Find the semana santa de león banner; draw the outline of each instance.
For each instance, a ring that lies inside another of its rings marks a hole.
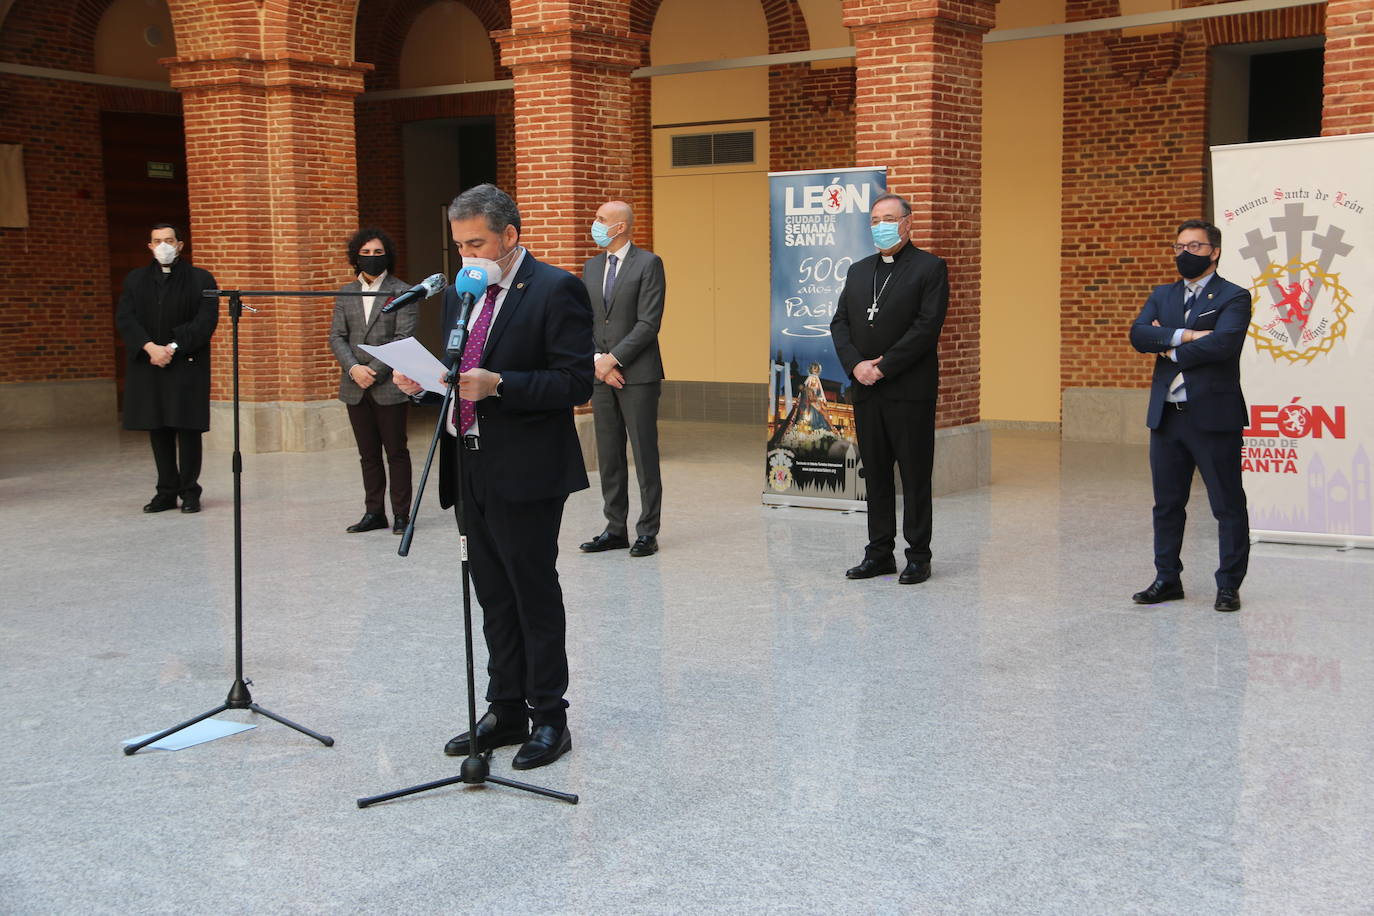
[[[829,328],[850,264],[873,253],[869,215],[872,202],[886,190],[886,168],[770,173],[771,259],[771,321],[768,399],[768,433],[763,501],[769,504],[851,509],[866,507],[861,461],[855,437],[849,379],[835,354]]]
[[[1213,147],[1215,221],[1224,234],[1218,273],[1253,292],[1253,316],[1241,362],[1242,384],[1251,415],[1243,440],[1243,466],[1252,533],[1264,540],[1374,547],[1374,497],[1371,493],[1371,460],[1374,456],[1374,166],[1374,134]]]

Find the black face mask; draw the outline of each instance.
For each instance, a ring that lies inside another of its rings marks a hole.
[[[1176,257],[1176,266],[1179,273],[1184,279],[1191,280],[1200,276],[1208,270],[1212,264],[1212,259],[1208,256],[1182,251]]]
[[[386,270],[388,258],[386,255],[360,255],[356,258],[359,270],[369,276],[376,277]]]

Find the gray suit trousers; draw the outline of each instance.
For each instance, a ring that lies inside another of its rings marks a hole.
[[[619,390],[602,383],[595,384],[592,398],[599,468],[607,533],[618,536],[628,536],[627,520],[629,505],[626,441],[628,435],[635,463],[640,495],[640,514],[636,527],[636,536],[657,536],[659,531],[662,495],[657,427],[658,404],[661,391],[661,381],[627,384]]]

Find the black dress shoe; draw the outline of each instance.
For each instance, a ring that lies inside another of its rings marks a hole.
[[[346,528],[347,533],[357,533],[381,529],[385,529],[388,525],[387,519],[384,515],[375,513],[365,513],[357,523]]]
[[[183,497],[181,507],[181,513],[197,513],[201,511],[201,505],[199,497]]]
[[[172,496],[164,496],[158,495],[142,507],[143,513],[153,513],[165,511],[176,508],[177,504],[176,498]]]
[[[570,731],[565,724],[561,729],[551,725],[541,725],[534,728],[529,739],[521,748],[512,761],[512,768],[520,770],[532,769],[552,763],[570,750],[572,745]]]
[[[1184,598],[1184,592],[1180,582],[1166,582],[1162,580],[1156,580],[1146,589],[1133,595],[1132,600],[1135,604],[1150,605]]]
[[[578,547],[581,551],[590,553],[601,552],[614,549],[623,549],[630,546],[626,536],[616,536],[603,532],[589,541],[583,543]]]
[[[523,718],[509,722],[501,722],[494,713],[488,712],[477,721],[477,753],[482,754],[495,748],[525,742],[530,736],[527,720]],[[444,753],[449,756],[468,756],[470,747],[470,734],[466,731],[446,742]]]
[[[884,560],[878,560],[866,558],[858,565],[847,570],[845,576],[849,579],[865,579],[896,572],[895,558],[889,557]]]
[[[1234,612],[1241,610],[1241,601],[1237,589],[1225,588],[1219,588],[1214,606],[1214,609],[1219,612]]]
[[[405,531],[409,521],[408,517],[403,515],[395,515],[392,529],[394,535],[403,535]]]
[[[899,584],[917,584],[929,580],[931,573],[931,567],[929,561],[910,561],[900,575],[898,580]]]
[[[635,557],[640,557],[651,556],[659,550],[655,536],[639,536],[629,550],[629,555]]]

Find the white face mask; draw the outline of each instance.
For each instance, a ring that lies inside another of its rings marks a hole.
[[[518,245],[498,260],[474,257],[463,257],[463,267],[477,267],[483,269],[486,273],[488,286],[499,284],[504,274],[504,269],[501,265],[501,261],[513,260],[518,249]]]
[[[162,242],[155,247],[153,253],[158,262],[165,266],[172,264],[176,259],[178,254],[176,246],[167,242]]]

